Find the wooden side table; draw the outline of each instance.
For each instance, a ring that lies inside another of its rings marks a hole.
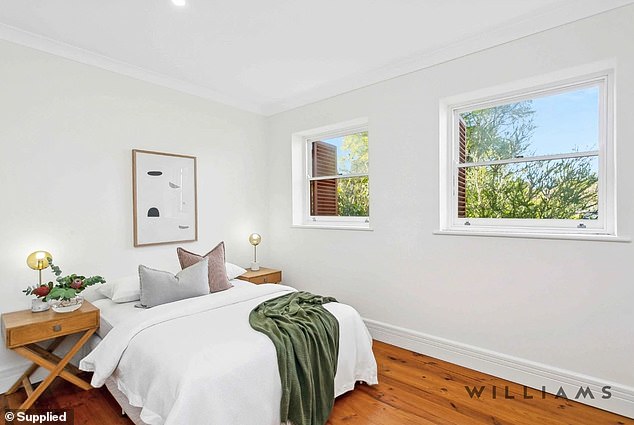
[[[33,362],[5,394],[12,394],[23,386],[28,396],[19,409],[29,409],[33,404],[53,381],[58,376],[72,383],[85,390],[92,389],[91,385],[77,376],[79,369],[68,363],[98,328],[100,324],[100,310],[85,300],[78,310],[68,313],[57,313],[51,310],[36,313],[26,310],[1,314],[2,328],[6,346],[29,360]],[[84,333],[63,358],[52,353],[69,334]],[[51,372],[34,390],[29,378],[38,367],[43,367]],[[35,343],[53,339],[46,349]]]
[[[242,275],[236,278],[247,281],[257,284],[270,283],[276,284],[282,281],[282,271],[280,270],[261,267],[258,271],[252,271],[251,269],[247,269],[247,272]]]

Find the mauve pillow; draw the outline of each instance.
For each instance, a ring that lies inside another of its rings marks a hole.
[[[226,272],[225,259],[225,253],[224,242],[221,242],[209,252],[202,256],[188,251],[182,248],[177,248],[177,252],[181,268],[184,269],[205,259],[208,259],[208,276],[210,293],[222,291],[231,288],[233,285],[228,280]]]

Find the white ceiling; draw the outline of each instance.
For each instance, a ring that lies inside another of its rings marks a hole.
[[[321,0],[313,2],[293,0],[189,0],[185,8],[175,7],[169,0],[0,0],[0,37],[73,59],[256,112],[269,115],[367,85],[630,3],[634,0]]]

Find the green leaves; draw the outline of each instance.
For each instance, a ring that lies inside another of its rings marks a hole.
[[[47,259],[51,268],[52,272],[56,275],[54,276],[60,276],[62,273],[61,269],[53,263],[53,259],[51,257],[47,257]]]
[[[54,287],[50,292],[45,298],[46,302],[52,299],[56,299],[65,298],[64,296],[66,292],[66,288],[60,287]],[[74,297],[74,295],[71,297],[67,299]]]
[[[369,216],[369,190],[368,177],[357,177],[355,178],[339,179],[337,183],[337,191],[338,211],[340,216],[361,216],[359,217]]]
[[[368,145],[368,131],[345,135],[341,149],[342,154],[338,159],[338,169],[344,171],[340,174],[347,174],[351,173],[358,174],[368,173],[369,166]]]
[[[468,112],[462,115],[467,128],[467,144],[466,148],[467,162],[474,162],[507,159],[529,154],[528,149],[530,145],[530,140],[536,128],[533,121],[534,111],[530,100]]]
[[[106,283],[106,281],[103,277],[99,276],[95,276],[91,277],[82,279],[84,280],[84,287],[92,286],[92,285],[100,283]]]

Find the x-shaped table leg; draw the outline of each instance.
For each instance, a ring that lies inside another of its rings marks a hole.
[[[9,391],[16,391],[22,382],[27,392],[28,398],[21,404],[20,409],[29,409],[39,397],[54,380],[57,376],[61,377],[85,390],[92,388],[90,384],[68,371],[64,369],[68,363],[96,330],[95,328],[86,331],[65,356],[61,359],[51,354],[50,356],[43,353],[41,348],[35,349],[26,346],[14,348],[14,351],[33,362],[33,363]],[[50,371],[50,374],[39,384],[35,390],[31,390],[28,378],[38,366],[40,366]],[[50,354],[51,348],[53,346],[57,347],[61,341],[56,340],[52,344],[45,352]],[[47,358],[59,359],[57,364]]]
[[[39,368],[38,364],[33,363],[20,377],[6,393],[7,395],[15,393],[21,386],[24,386],[28,393],[27,385],[30,385],[30,381],[26,386],[25,383],[25,379],[28,380],[31,375]],[[61,343],[65,338],[65,336],[57,338],[44,350],[51,354]]]

